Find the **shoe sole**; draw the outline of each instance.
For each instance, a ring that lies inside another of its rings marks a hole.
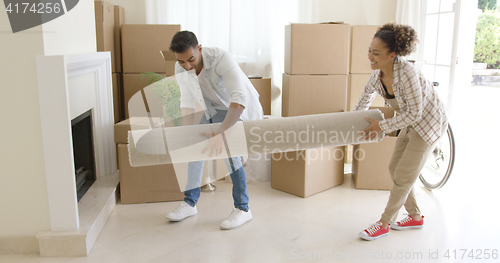
[[[423,228],[423,225],[411,226],[402,227],[395,225],[390,225],[391,229],[398,230],[403,231],[401,230],[415,229],[419,229]]]
[[[364,232],[361,232],[357,235],[361,238],[365,240],[370,241],[386,236],[390,233],[389,232],[375,237],[372,237],[365,234],[362,233]]]
[[[250,219],[241,224],[237,226],[231,227],[224,227],[220,226],[221,230],[229,230],[237,228],[251,221],[252,221],[253,218],[250,218]]]
[[[183,220],[187,218],[198,214],[199,213],[194,213],[196,214],[189,215],[183,218],[178,219],[174,219],[166,217],[166,219],[167,219],[172,222],[178,222]]]

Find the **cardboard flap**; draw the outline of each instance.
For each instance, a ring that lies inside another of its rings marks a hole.
[[[176,61],[177,59],[174,52],[170,51],[160,51],[160,52],[162,56],[165,60],[170,61],[172,60]]]
[[[336,21],[334,22],[322,22],[319,24],[344,24],[344,21]]]

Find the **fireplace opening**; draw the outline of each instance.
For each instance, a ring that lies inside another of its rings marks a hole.
[[[71,122],[72,127],[73,149],[75,171],[75,175],[77,195],[77,201],[81,199],[96,180],[95,163],[93,141],[92,116],[91,110],[86,112],[75,118]]]

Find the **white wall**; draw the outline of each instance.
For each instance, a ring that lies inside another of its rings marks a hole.
[[[37,27],[13,34],[9,22],[4,5],[0,5],[0,78],[2,82],[0,89],[1,142],[0,165],[0,237],[13,236],[32,236],[41,231],[50,229],[43,151],[35,60],[37,55],[51,55],[96,52],[96,46],[95,42],[94,5],[93,0],[82,0],[68,13],[44,25],[42,34],[42,26]]]
[[[147,24],[146,13],[146,5],[151,3],[154,0],[105,0],[106,2],[123,7],[125,11],[125,24]]]
[[[395,21],[397,0],[321,0],[316,0],[318,3],[318,22],[339,21],[343,21],[351,25],[381,25],[388,22]]]
[[[96,52],[96,40],[95,21],[94,2],[91,0],[82,0],[71,10],[66,14],[58,18],[48,22],[42,25],[44,36],[43,36],[45,55],[60,55]]]
[[[397,0],[352,0],[348,1],[344,0],[313,0],[313,22],[342,21],[352,25],[381,25],[391,21],[395,21],[396,13],[396,6]],[[147,24],[147,6],[151,5],[156,0],[107,0],[107,2],[125,7],[125,24]]]

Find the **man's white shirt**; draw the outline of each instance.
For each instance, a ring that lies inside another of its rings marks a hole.
[[[243,121],[248,120],[263,119],[263,110],[259,100],[259,95],[247,77],[238,65],[230,53],[218,48],[203,47],[202,51],[203,63],[203,69],[199,76],[196,75],[195,70],[187,71],[176,62],[175,68],[176,78],[179,84],[181,95],[181,99],[180,104],[181,108],[190,108],[194,109],[197,101],[209,117],[214,116],[216,109],[228,109],[231,103],[236,103],[242,105],[245,109],[240,117]],[[206,93],[206,97],[202,94]]]

